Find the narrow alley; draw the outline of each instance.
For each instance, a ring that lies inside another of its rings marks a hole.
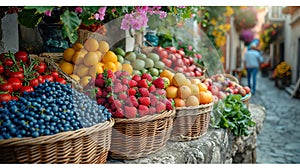
[[[257,91],[255,95],[250,99],[250,103],[261,105],[266,108],[266,116],[263,127],[261,131],[258,135],[257,144],[257,163],[262,163],[279,164],[283,163],[287,164],[294,163],[300,163],[300,121],[300,99],[292,98],[290,96],[285,90],[278,89],[275,85],[275,82],[267,77],[262,77],[260,73],[258,73],[257,78],[258,83],[257,86]],[[246,85],[246,78],[243,78],[241,83]]]

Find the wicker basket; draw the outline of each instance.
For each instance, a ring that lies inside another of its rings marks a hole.
[[[210,112],[212,111],[213,107],[213,103],[202,105],[201,105],[193,107],[184,107],[176,108],[176,116],[174,119],[173,129],[170,138],[170,140],[175,141],[188,141],[192,140],[197,139],[206,133],[209,125],[210,117]]]
[[[239,84],[239,80],[234,76],[230,74],[224,74],[224,77],[227,78],[232,81],[238,84]]]
[[[140,118],[128,119],[115,119],[115,125],[113,126],[111,148],[109,152],[109,157],[113,159],[128,159],[126,160],[136,159],[141,157],[145,157],[149,154],[154,153],[164,147],[170,136],[173,123],[173,119],[175,115],[175,110],[167,111],[161,114],[149,115]]]
[[[101,123],[88,128],[78,129],[80,130],[64,132],[49,136],[43,136],[36,138],[11,138],[13,139],[0,140],[0,162],[3,163],[105,163],[107,158],[108,152],[110,148],[112,127],[114,123],[113,118],[109,121],[104,122],[106,123]]]
[[[98,41],[102,40],[107,41],[110,45],[111,43],[108,37],[105,36],[100,34],[100,33],[88,31],[89,30],[79,29],[78,30],[78,38],[76,42],[83,44],[84,44],[85,40],[89,38],[94,38],[98,40]]]

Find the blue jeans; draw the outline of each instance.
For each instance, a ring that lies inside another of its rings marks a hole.
[[[256,75],[257,77],[258,68],[246,68],[247,72],[247,75],[248,85],[251,89],[252,93],[254,94],[256,90]],[[251,76],[252,78],[253,85],[251,85]]]

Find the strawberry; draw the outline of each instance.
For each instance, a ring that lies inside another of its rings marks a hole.
[[[108,99],[109,104],[110,103],[114,103],[115,100],[113,96],[109,96]]]
[[[99,73],[96,78],[97,79],[103,79],[103,74],[101,73]]]
[[[166,91],[163,89],[157,89],[156,92],[158,95],[165,96],[166,95]]]
[[[141,87],[148,88],[148,84],[146,79],[140,79],[142,80],[138,81],[138,87],[143,88]]]
[[[95,81],[95,86],[100,87],[100,88],[104,87],[105,82],[103,78],[97,78]]]
[[[147,106],[143,105],[139,105],[138,108],[138,112],[141,118],[142,117],[146,115],[149,114],[149,108]]]
[[[121,84],[121,80],[119,79],[115,79],[114,83],[116,84],[119,83]]]
[[[152,77],[151,74],[147,73],[143,73],[145,74],[142,74],[141,79],[147,79],[148,81],[152,81]]]
[[[148,106],[151,104],[150,97],[139,97],[138,100],[140,104]]]
[[[103,97],[102,96],[102,89],[101,88],[97,88],[96,97],[97,98]]]
[[[115,76],[112,70],[107,70],[107,77],[110,78],[114,78]]]
[[[159,113],[163,112],[166,108],[166,105],[162,102],[158,102],[156,105],[156,112]]]
[[[118,108],[120,109],[117,109],[113,116],[113,117],[118,118],[124,118],[124,110],[122,108]]]
[[[153,85],[157,88],[164,89],[165,85],[164,80],[160,77],[158,78],[153,81],[152,82]]]
[[[135,74],[132,78],[132,80],[135,80],[137,82],[141,80],[141,76],[140,76],[137,74]]]
[[[127,85],[129,80],[127,79],[129,78],[123,78],[122,80],[122,84],[125,85]]]
[[[102,93],[102,97],[105,98],[106,98],[108,94],[107,90],[104,90],[103,88]]]
[[[128,84],[130,88],[131,87],[136,87],[138,83],[136,82],[138,81],[133,80],[129,80]]]
[[[120,100],[124,100],[124,102],[127,98],[127,94],[123,93],[121,93],[121,95],[120,93],[118,97]]]
[[[156,87],[154,85],[150,85],[148,89],[150,93],[151,92],[155,92],[156,91]]]
[[[150,95],[151,106],[155,106],[158,101],[157,97],[153,94]]]
[[[131,102],[133,106],[138,107],[139,104],[138,101],[135,96],[129,96]]]
[[[122,102],[121,104],[120,100],[115,100],[114,102],[116,109],[118,109],[122,107]]]
[[[123,91],[123,87],[121,83],[116,83],[114,87],[114,92],[117,93],[122,92]]]
[[[126,71],[122,71],[121,76],[126,76],[126,77],[131,75]]]
[[[138,89],[140,94],[141,94],[141,97],[149,97],[149,92],[147,88],[140,88]]]
[[[170,99],[166,99],[165,102],[166,106],[166,110],[173,110],[172,101]]]
[[[156,113],[156,108],[154,107],[150,107],[149,110],[149,114],[151,115]]]
[[[125,105],[128,106],[133,106],[133,102],[132,104],[130,97],[127,97],[126,101],[125,99]]]
[[[112,111],[116,111],[117,109],[116,104],[114,102],[110,104],[110,108]]]
[[[116,71],[115,74],[115,75],[118,79],[121,75],[123,73],[120,71]]]
[[[129,96],[135,96],[136,94],[136,89],[134,88],[129,88],[128,93]]]
[[[107,102],[106,98],[98,98],[97,100],[97,104],[99,104],[103,105]]]
[[[106,87],[107,92],[110,92],[108,93],[112,92],[112,86],[107,86],[109,87]]]
[[[125,85],[122,86],[122,91],[125,92],[128,90],[128,87]]]
[[[135,118],[137,114],[137,110],[136,107],[125,106],[124,110],[125,112],[125,117],[128,118]]]

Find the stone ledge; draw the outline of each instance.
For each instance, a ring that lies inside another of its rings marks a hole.
[[[155,153],[150,155],[146,158],[141,158],[134,160],[108,160],[106,164],[121,164],[119,163],[128,164],[187,164],[210,163],[218,163],[222,164],[237,163],[256,163],[256,141],[257,135],[261,130],[265,116],[265,111],[264,107],[252,104],[250,104],[249,109],[252,115],[253,120],[256,122],[256,126],[250,129],[251,134],[246,137],[237,137],[233,136],[230,132],[224,129],[209,129],[205,135],[196,140],[184,142],[178,142],[168,141],[165,147],[161,150]]]

